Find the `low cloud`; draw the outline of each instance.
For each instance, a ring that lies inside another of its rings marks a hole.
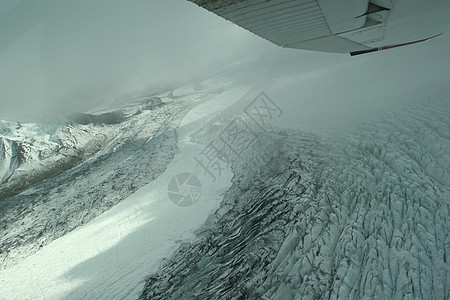
[[[111,101],[123,94],[138,90],[154,90],[169,89],[222,68],[237,58],[252,55],[248,50],[248,44],[261,42],[251,34],[187,1],[168,0],[136,1],[85,1],[43,1],[5,2],[0,22],[7,30],[3,30],[0,45],[0,119],[13,119],[34,120],[43,116],[74,111],[85,111],[102,103]]]

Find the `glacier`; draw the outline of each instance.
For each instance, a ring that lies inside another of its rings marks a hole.
[[[2,169],[6,169],[7,179],[0,188],[1,201],[0,206],[1,231],[0,238],[0,267],[3,268],[21,258],[25,257],[104,212],[151,181],[164,171],[166,166],[174,157],[177,141],[175,129],[192,104],[188,102],[178,103],[156,103],[151,99],[139,99],[139,103],[119,110],[123,120],[109,124],[96,121],[94,117],[75,115],[69,117],[69,122],[42,124],[14,124],[4,122],[10,133],[11,139],[2,137],[4,153],[9,154],[3,156]],[[103,119],[106,114],[99,114]]]
[[[361,58],[355,62],[340,62],[329,68],[326,62],[309,64],[300,72],[302,62],[294,63],[290,59],[265,63],[261,60],[237,63],[224,70],[175,89],[141,97],[114,109],[70,116],[68,121],[42,124],[1,121],[0,126],[0,219],[0,299],[319,299],[448,299],[449,289],[450,119],[449,88],[424,68],[433,84],[423,83],[420,75],[414,80],[392,81],[417,67],[405,59],[391,77],[374,67],[368,76],[367,70],[379,60]],[[202,185],[202,195],[198,202],[188,207],[178,207],[168,198],[168,183],[180,172],[195,173]],[[277,117],[262,128],[245,111],[260,92],[265,92],[278,105]],[[212,143],[219,148],[226,165],[214,179],[195,160]],[[224,133],[234,123],[249,135],[244,147],[223,142]],[[369,95],[358,94],[348,87],[359,77],[360,90],[371,90],[366,75],[385,88]],[[391,56],[388,52],[380,61]]]
[[[360,125],[339,142],[303,132],[273,128],[267,132],[260,133],[257,143],[233,163],[233,183],[208,225],[199,230],[197,240],[183,244],[170,259],[165,259],[157,272],[149,277],[141,299],[395,299],[447,299],[449,294],[449,274],[448,251],[449,247],[450,153],[450,102],[446,99],[414,107],[402,112],[391,112]],[[217,127],[210,126],[209,138],[213,139],[217,134]]]

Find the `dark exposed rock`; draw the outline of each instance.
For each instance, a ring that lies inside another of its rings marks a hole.
[[[78,113],[74,113],[68,116],[69,121],[79,124],[85,125],[92,124],[105,124],[107,125],[118,124],[126,120],[125,114],[119,110],[118,111],[110,112],[97,115],[92,114]]]

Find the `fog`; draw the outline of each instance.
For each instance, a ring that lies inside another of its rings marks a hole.
[[[280,48],[189,2],[180,0],[90,1],[15,1],[9,0],[0,2],[0,119],[31,121],[74,111],[87,111],[96,107],[138,94],[165,91],[217,72],[235,62],[253,60],[255,69],[247,74],[256,81],[263,79],[257,70],[264,65],[267,78],[268,72],[280,77],[286,74],[309,74],[317,80],[308,82],[308,97],[317,90],[322,98],[330,98],[337,92],[344,99],[350,85],[353,89],[352,96],[362,99],[382,90],[389,95],[414,93],[421,89],[431,89],[435,85],[443,88],[450,79],[448,52],[450,45],[448,34],[419,45],[356,57],[343,54],[332,54]],[[319,75],[339,66],[343,67],[338,77],[325,75],[324,80],[317,79]],[[289,100],[294,97],[279,92],[280,96]]]
[[[171,88],[222,68],[233,61],[246,56],[250,44],[260,42],[257,38],[234,25],[186,1],[173,0],[131,1],[23,1],[1,1],[0,9],[0,119],[29,118],[33,119],[42,115],[75,110],[84,111],[103,102],[111,101],[122,94],[144,89],[155,90]]]

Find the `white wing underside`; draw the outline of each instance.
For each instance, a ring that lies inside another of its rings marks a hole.
[[[450,0],[444,0],[276,0],[188,0],[246,29],[263,38],[283,47],[342,53],[365,51],[424,40],[442,33],[450,28]]]

